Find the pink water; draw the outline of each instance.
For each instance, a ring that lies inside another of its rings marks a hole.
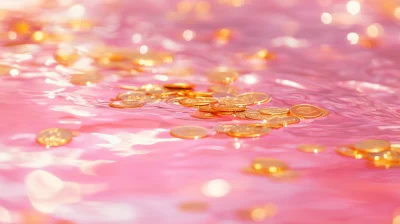
[[[192,12],[176,15],[176,0],[123,1],[113,0],[91,1],[87,0],[48,8],[30,6],[22,9],[22,18],[41,19],[49,22],[48,29],[55,29],[54,23],[69,18],[67,11],[74,4],[82,4],[86,10],[83,17],[97,22],[93,30],[75,32],[78,36],[71,45],[84,51],[99,42],[136,50],[145,44],[149,49],[173,52],[176,56],[173,66],[193,67],[195,75],[180,77],[168,76],[155,70],[133,77],[121,77],[111,70],[101,70],[106,80],[91,86],[76,86],[68,82],[72,69],[61,66],[52,61],[57,44],[34,45],[26,54],[15,47],[1,46],[0,51],[1,63],[17,66],[20,74],[0,77],[0,223],[59,223],[64,219],[73,223],[164,224],[233,224],[250,222],[239,218],[235,211],[265,204],[274,204],[278,209],[277,214],[261,223],[282,224],[399,224],[400,192],[399,169],[377,169],[369,167],[365,161],[342,157],[333,151],[337,146],[374,138],[400,142],[400,61],[399,22],[393,15],[389,16],[380,8],[385,1],[362,1],[360,12],[353,16],[346,9],[346,1],[293,1],[253,0],[238,8],[210,1],[208,13]],[[197,140],[183,140],[169,136],[169,129],[181,125],[197,125],[212,129],[216,124],[232,119],[203,120],[189,117],[190,109],[164,103],[148,104],[141,108],[121,110],[108,107],[108,101],[121,91],[117,86],[186,81],[197,84],[196,90],[205,91],[209,85],[205,73],[219,65],[231,66],[240,70],[241,76],[234,85],[245,91],[261,91],[272,95],[272,100],[267,106],[289,106],[302,103],[314,104],[329,109],[330,115],[324,118],[309,120],[278,130],[258,139],[236,139],[214,132],[210,137]],[[284,160],[301,176],[294,181],[280,182],[272,179],[244,174],[239,171],[257,157],[270,157]],[[61,127],[80,132],[69,145],[47,149],[35,142],[36,133],[48,127]],[[384,29],[380,45],[370,49],[347,41],[348,33],[355,32],[361,37],[366,37],[365,29],[373,23],[379,23]],[[258,51],[265,48],[276,53],[278,59],[268,62],[253,62],[242,59],[238,54]],[[179,204],[188,201],[208,202],[209,208],[206,212],[190,213],[179,210]],[[328,148],[325,152],[316,155],[297,151],[296,146],[306,143],[322,144]],[[227,27],[233,32],[232,39],[225,44],[217,44],[213,38],[216,31]],[[220,179],[214,187],[219,197],[213,197],[204,193],[204,186],[216,179]],[[332,24],[321,23],[322,12],[333,14]],[[75,65],[76,69],[87,68],[93,62],[84,58]],[[188,29],[196,33],[192,40],[186,41],[181,34]],[[3,22],[1,28],[2,33],[7,33],[7,23]],[[31,5],[28,1],[20,3]]]

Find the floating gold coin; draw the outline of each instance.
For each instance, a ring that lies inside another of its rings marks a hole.
[[[392,168],[400,168],[400,162],[393,162],[385,160],[375,160],[371,162],[370,163],[370,164],[377,168],[383,168],[387,169]]]
[[[400,153],[393,151],[382,151],[384,152],[373,153],[369,153],[365,155],[365,158],[372,161],[383,160],[385,160],[389,162],[400,162]]]
[[[208,112],[206,112],[194,111],[190,113],[190,116],[197,118],[206,119],[211,119],[218,118],[218,116],[212,113]]]
[[[255,92],[247,92],[249,93],[244,93],[237,96],[235,97],[239,100],[242,100],[246,102],[248,104],[246,105],[259,104],[266,103],[270,101],[271,99],[270,95],[266,94],[267,93]]]
[[[129,91],[127,92],[121,93],[116,96],[116,99],[119,100],[132,100],[137,101],[138,96],[139,98],[147,95],[146,94],[146,93],[139,91]]]
[[[237,214],[239,218],[245,221],[260,222],[266,221],[266,219],[270,218],[276,215],[278,208],[273,204],[267,204],[269,205],[260,206],[248,209],[242,209],[237,211]]]
[[[239,73],[235,70],[230,68],[224,67],[219,67],[214,70],[208,73],[208,79],[210,82],[217,83],[228,84],[232,83],[236,81],[239,75]]]
[[[297,179],[300,176],[298,172],[291,170],[286,170],[286,171],[275,173],[270,176],[272,176],[274,180],[285,181],[289,181]]]
[[[322,115],[322,111],[321,108],[318,107],[313,105],[305,104],[301,104],[293,106],[290,109],[290,114],[297,117],[302,118],[308,119],[310,118],[314,118],[318,117]]]
[[[238,124],[231,128],[231,129],[227,134],[232,137],[248,138],[249,137],[257,137],[265,135],[270,133],[271,130],[272,129],[264,125],[258,124]]]
[[[271,117],[267,122],[267,124],[274,125],[281,125],[286,126],[290,124],[294,124],[300,122],[300,119],[298,117],[290,116],[273,116],[275,117]]]
[[[390,148],[391,151],[399,152],[400,154],[400,143],[391,143]]]
[[[203,106],[199,106],[199,111],[203,112],[207,112],[212,113],[216,112],[216,110],[212,109],[210,105],[207,105]]]
[[[187,97],[175,97],[173,98],[168,99],[165,101],[167,104],[171,104],[180,105],[179,101]]]
[[[255,170],[258,171],[268,174],[274,174],[282,172],[288,170],[289,168],[288,164],[283,161],[277,159],[264,157],[260,157],[262,158],[258,158],[252,161],[251,167]]]
[[[361,152],[372,153],[376,153],[388,150],[390,149],[390,142],[389,142],[385,140],[381,140],[369,139],[371,140],[366,140],[353,144],[354,148]]]
[[[209,91],[217,93],[225,93],[229,94],[236,95],[239,93],[240,89],[238,87],[227,85],[214,85],[209,87]]]
[[[215,114],[219,116],[230,116],[234,114],[234,112],[226,111],[219,111],[215,112],[212,112]]]
[[[212,93],[210,92],[188,92],[186,95],[190,97],[212,97]]]
[[[70,79],[71,83],[78,85],[86,85],[88,86],[92,84],[97,83],[103,80],[104,76],[96,72],[88,72],[86,73],[78,73],[72,74],[71,78]]]
[[[356,150],[349,146],[339,146],[336,150],[337,153],[343,156],[350,157],[357,159],[361,159],[365,156],[364,155]]]
[[[79,58],[79,54],[73,49],[60,49],[56,52],[55,59],[59,64],[66,66],[70,66],[76,62]]]
[[[300,145],[296,148],[300,151],[310,153],[315,153],[315,154],[325,151],[325,147],[320,145],[314,144],[303,144],[305,145]]]
[[[219,103],[228,105],[243,106],[247,106],[248,104],[248,102],[246,100],[237,98],[235,97],[222,97],[224,98],[219,98],[218,101]]]
[[[135,53],[130,52],[130,53],[125,55],[125,57],[133,58],[132,59],[133,63],[136,64],[143,66],[149,67],[150,66],[162,65],[163,64],[172,63],[174,59],[173,55],[167,52],[148,52],[144,54],[140,54],[139,52]]]
[[[136,108],[141,107],[146,104],[145,103],[144,101],[137,101],[125,100],[122,100],[118,101],[114,101],[109,104],[110,107],[117,108]]]
[[[213,109],[217,111],[233,112],[237,112],[244,111],[246,110],[246,106],[232,105],[217,103],[215,103],[210,105],[212,109]]]
[[[185,83],[167,83],[169,84],[164,84],[164,88],[173,89],[193,89],[195,86],[195,84]]]
[[[178,126],[180,127],[175,127],[171,129],[170,134],[175,137],[186,139],[196,139],[203,138],[209,135],[211,131],[206,128],[197,126]]]
[[[49,128],[41,131],[37,134],[37,136],[36,140],[38,143],[47,147],[52,147],[65,145],[71,141],[73,137],[73,134],[71,130],[60,128]]]
[[[329,111],[325,109],[321,108],[320,108],[322,112],[320,116],[318,117],[320,118],[325,117],[329,115]]]
[[[245,119],[247,120],[248,118],[246,116],[246,111],[241,111],[243,112],[236,112],[232,115],[236,118],[243,119]]]
[[[257,120],[267,120],[272,117],[270,115],[266,115],[262,114],[257,111],[246,111],[245,114],[246,117],[250,119]]]
[[[194,202],[186,202],[182,203],[179,205],[179,209],[186,212],[204,212],[208,210],[208,204],[205,202],[198,202],[192,201]]]
[[[215,126],[214,127],[215,131],[221,133],[225,133],[229,132],[232,128],[232,127],[236,126],[233,124],[219,124]]]
[[[212,103],[216,103],[217,101],[217,100],[213,98],[204,97],[200,97],[198,98],[185,98],[180,100],[179,103],[185,106],[191,107],[198,106],[203,106],[208,105]]]
[[[262,108],[258,110],[261,114],[268,115],[283,115],[288,114],[289,110],[289,108],[282,108],[274,107],[270,107],[268,108]]]

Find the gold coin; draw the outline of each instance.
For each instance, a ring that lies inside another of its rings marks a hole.
[[[207,97],[201,97],[197,98],[184,98],[179,101],[180,104],[182,105],[191,107],[196,106],[201,106],[208,105],[212,103],[216,103],[217,101],[216,99]]]
[[[273,116],[275,117],[271,117],[267,122],[267,124],[272,125],[281,125],[286,126],[290,124],[294,124],[300,122],[300,119],[298,117],[290,116]]]
[[[229,132],[232,128],[232,127],[236,126],[233,124],[219,124],[215,126],[214,127],[215,131],[221,133],[225,133]]]
[[[246,106],[232,105],[217,103],[215,103],[210,105],[212,109],[213,109],[217,111],[233,112],[237,112],[244,111],[246,110]]]
[[[242,209],[237,211],[237,216],[241,219],[245,221],[260,222],[266,221],[266,219],[270,218],[276,215],[278,208],[273,204],[266,204],[268,205],[260,206],[248,209]]]
[[[161,101],[161,98],[160,98],[155,95],[150,95],[152,96],[145,95],[145,93],[143,92],[139,92],[135,91],[137,92],[128,92],[122,93],[117,95],[116,99],[118,100],[131,101],[143,101],[149,103],[157,103]]]
[[[149,84],[145,84],[147,85],[143,85],[136,90],[143,91],[144,91],[148,94],[159,94],[167,92],[167,91],[163,86],[159,85]]]
[[[137,91],[129,91],[127,92],[121,93],[116,96],[116,99],[119,100],[137,100],[138,96],[139,98],[147,95],[143,92]]]
[[[248,118],[246,116],[246,111],[241,111],[243,112],[236,112],[232,115],[236,118],[243,119],[245,119],[247,120]]]
[[[236,95],[239,93],[240,89],[237,87],[229,85],[213,85],[209,87],[209,91],[217,93],[225,93],[229,94]]]
[[[207,105],[203,106],[199,106],[199,111],[203,112],[207,112],[212,113],[216,112],[216,110],[212,109],[210,105]]]
[[[208,80],[213,83],[229,84],[235,82],[239,76],[239,74],[236,70],[225,67],[219,67],[214,70],[208,73]]]
[[[274,107],[270,107],[268,108],[262,108],[258,110],[261,114],[268,115],[283,115],[288,114],[289,110],[289,108],[282,108]]]
[[[186,95],[190,97],[212,97],[213,94],[210,92],[188,92]]]
[[[221,116],[229,116],[234,114],[234,112],[226,111],[218,111],[216,112],[212,112],[216,115]]]
[[[238,124],[231,128],[231,129],[227,134],[232,137],[248,138],[249,137],[257,137],[265,135],[270,133],[271,130],[272,129],[264,125],[258,124]]]
[[[399,152],[400,154],[400,143],[391,143],[390,148],[391,151]]]
[[[110,107],[117,108],[136,108],[141,107],[146,104],[145,103],[144,101],[137,101],[125,100],[122,100],[118,101],[114,101],[109,104]]]
[[[138,91],[140,88],[136,86],[125,85],[121,85],[118,87],[122,89],[129,90]]]
[[[365,155],[365,158],[372,161],[383,160],[385,160],[389,162],[400,162],[400,153],[393,151],[382,151],[384,152],[373,153],[369,153]]]
[[[219,103],[228,105],[243,106],[247,106],[248,104],[248,102],[246,100],[237,98],[235,97],[222,97],[224,98],[219,98],[218,101]]]
[[[69,49],[65,48],[66,49],[60,49],[56,52],[55,59],[59,64],[66,66],[70,66],[76,62],[79,58],[79,55],[76,50],[72,49],[73,48]]]
[[[86,85],[88,86],[92,84],[97,83],[103,80],[104,76],[96,72],[88,72],[86,73],[78,73],[72,74],[71,78],[70,79],[71,83],[78,85]]]
[[[274,174],[279,173],[285,171],[289,169],[289,165],[285,162],[277,159],[264,157],[260,157],[262,158],[258,158],[252,161],[251,165],[252,169],[253,169],[260,172],[268,174]]]
[[[205,202],[200,202],[192,201],[190,202],[186,202],[182,203],[179,205],[179,209],[186,212],[204,212],[208,210],[208,204]]]
[[[392,168],[400,168],[400,162],[393,162],[385,160],[375,160],[369,163],[370,164],[377,168],[383,168],[387,169]]]
[[[255,92],[247,92],[249,93],[244,93],[237,96],[235,97],[239,100],[242,100],[246,102],[247,105],[257,104],[266,103],[270,101],[271,99],[270,95],[266,94],[267,93]]]
[[[300,176],[298,172],[291,170],[286,170],[286,171],[275,173],[270,176],[273,177],[274,180],[285,181],[289,181],[297,179]]]
[[[12,65],[0,64],[0,76],[6,76],[13,75],[13,69],[16,73],[17,72],[19,71],[15,68],[17,67],[10,66]]]
[[[385,140],[381,140],[369,139],[371,140],[366,140],[353,144],[354,148],[360,151],[361,152],[372,153],[376,153],[388,150],[390,149],[390,142],[389,142]]]
[[[318,117],[320,118],[325,117],[329,115],[329,111],[325,109],[321,108],[320,108],[322,112],[320,116]]]
[[[212,113],[208,112],[206,112],[194,111],[190,113],[190,116],[197,118],[205,119],[209,119],[218,118],[218,116]]]
[[[310,118],[314,118],[318,117],[322,115],[322,111],[321,108],[318,107],[313,105],[305,104],[298,104],[300,105],[295,105],[290,108],[290,114],[297,117],[302,118],[308,119]]]
[[[171,104],[180,105],[179,101],[187,97],[175,97],[173,98],[168,99],[165,101],[167,104]]]
[[[128,52],[130,53],[124,55],[127,57],[132,58],[133,63],[139,65],[148,67],[160,65],[170,63],[172,63],[174,59],[174,55],[170,53],[166,52],[148,52],[144,54],[142,54],[138,52]]]
[[[246,112],[245,110],[245,116],[250,119],[257,120],[267,120],[272,117],[269,115],[265,115],[261,114],[257,111],[251,111],[247,110]]]
[[[164,88],[173,89],[193,89],[195,86],[195,84],[185,83],[167,83],[169,84],[164,84]]]
[[[186,139],[197,139],[206,137],[210,134],[210,130],[206,128],[198,126],[179,126],[171,129],[170,134],[175,137]]]
[[[336,150],[337,153],[343,156],[347,157],[351,157],[357,159],[361,159],[365,156],[364,155],[356,150],[349,146],[339,146]]]
[[[300,151],[310,153],[315,153],[315,154],[325,151],[325,147],[320,145],[314,144],[303,144],[305,145],[300,145],[296,148]]]
[[[51,147],[60,146],[64,145],[72,141],[73,135],[72,131],[62,128],[49,128],[41,131],[37,134],[37,136],[36,140],[38,143],[47,147]]]

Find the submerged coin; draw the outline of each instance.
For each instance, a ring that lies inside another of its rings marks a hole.
[[[232,128],[232,127],[236,126],[233,124],[219,124],[215,126],[214,127],[215,131],[221,133],[225,133],[229,132]]]
[[[49,128],[41,131],[37,134],[37,136],[36,140],[38,143],[47,147],[51,147],[60,146],[64,145],[72,141],[73,135],[72,131],[62,128]]]
[[[260,157],[262,158],[257,158],[252,161],[251,165],[252,169],[268,174],[274,174],[279,173],[285,171],[289,169],[289,165],[285,162],[277,159],[264,157]]]
[[[258,104],[266,103],[270,101],[271,99],[270,95],[260,92],[247,92],[249,93],[244,93],[237,96],[235,97],[238,99],[246,102],[247,105]]]
[[[238,124],[231,128],[231,129],[227,134],[232,137],[247,138],[257,137],[269,134],[271,130],[271,128],[261,124]]]
[[[350,146],[339,146],[335,151],[339,154],[343,156],[350,157],[357,159],[361,159],[365,156],[363,154],[354,149]]]
[[[180,105],[179,101],[187,97],[172,97],[174,98],[170,98],[165,101],[167,104],[171,104]]]
[[[305,145],[300,145],[296,148],[300,151],[310,153],[315,153],[315,154],[325,151],[325,147],[320,145],[314,144],[303,144]]]
[[[400,154],[400,143],[391,143],[390,148],[391,151],[399,152]]]
[[[118,101],[114,101],[109,104],[110,107],[117,108],[136,108],[144,106],[146,102],[144,101],[138,101],[124,100],[120,100]]]
[[[210,130],[206,128],[198,126],[179,126],[171,129],[170,134],[175,137],[187,139],[196,139],[203,138],[209,135],[210,134]]]
[[[383,168],[387,169],[392,168],[400,168],[400,162],[393,162],[385,160],[375,160],[371,162],[370,163],[370,164],[377,168]]]
[[[302,118],[308,119],[311,118],[315,118],[321,116],[322,112],[321,108],[318,107],[313,105],[307,104],[300,104],[298,105],[292,106],[290,109],[290,114],[297,117]]]
[[[289,108],[270,107],[268,108],[262,108],[258,110],[261,114],[268,115],[283,115],[288,114],[289,110]]]
[[[197,118],[205,119],[209,119],[218,118],[218,116],[214,114],[209,112],[194,111],[190,113],[190,116]]]
[[[321,108],[320,108],[322,112],[320,116],[317,118],[320,118],[328,116],[330,112],[328,110]]]
[[[207,112],[212,113],[217,112],[216,110],[212,109],[213,108],[209,105],[204,105],[206,106],[199,106],[199,111],[203,112]]]
[[[366,140],[353,144],[354,148],[360,151],[361,152],[372,153],[376,153],[388,150],[390,149],[390,142],[385,140],[368,139],[370,140]]]
[[[267,219],[272,217],[276,215],[278,208],[273,204],[266,204],[268,205],[254,207],[249,209],[243,209],[239,210],[236,212],[238,217],[244,221],[261,222],[267,221]]]

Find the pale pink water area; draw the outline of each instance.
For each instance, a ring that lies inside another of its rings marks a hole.
[[[260,223],[283,224],[400,224],[400,169],[379,169],[368,166],[366,161],[343,157],[334,152],[337,146],[367,139],[385,139],[393,142],[400,141],[400,37],[399,29],[400,9],[395,0],[353,1],[319,0],[181,0],[51,0],[2,0],[0,63],[15,66],[14,70],[0,73],[0,223],[165,224],[235,224],[256,222],[238,215],[237,211],[267,204],[275,208],[275,212],[261,219]],[[205,73],[221,64],[240,70],[240,77],[234,85],[245,91],[261,91],[272,95],[268,106],[289,106],[302,103],[314,104],[331,111],[326,118],[305,120],[257,139],[237,139],[213,132],[211,136],[197,140],[185,140],[169,136],[170,128],[182,125],[197,125],[212,129],[217,123],[230,122],[231,118],[203,120],[190,117],[188,108],[164,103],[150,104],[134,109],[115,109],[108,106],[110,99],[120,92],[119,85],[141,85],[149,83],[188,82],[197,84],[196,90],[205,91],[209,85]],[[120,77],[114,69],[99,69],[105,78],[102,82],[87,86],[74,85],[69,82],[72,71],[89,69],[94,60],[83,56],[71,67],[60,66],[53,58],[58,47],[66,45],[85,53],[100,43],[136,50],[145,49],[175,53],[175,61],[165,67],[192,67],[195,74],[187,76],[171,76],[153,67],[136,76]],[[10,39],[20,38],[9,32],[11,22],[17,20],[38,21],[43,32],[74,34],[72,42],[37,43],[29,38],[18,40],[31,45],[10,45]],[[246,174],[240,171],[256,157],[271,157],[286,161],[300,176],[292,181],[279,181],[266,177]],[[67,128],[79,132],[68,145],[46,149],[34,141],[39,130],[51,127]],[[276,54],[276,59],[269,61],[245,60],[241,55],[256,52],[261,49],[268,49]],[[94,22],[94,27],[75,31],[60,25],[70,20],[82,18]],[[328,147],[325,152],[314,154],[297,151],[296,146],[306,143],[320,144]],[[208,204],[208,210],[190,212],[180,209],[179,204],[192,201]],[[216,32],[224,28],[231,30],[231,38],[224,43],[216,41]],[[374,44],[369,48],[365,42]]]

